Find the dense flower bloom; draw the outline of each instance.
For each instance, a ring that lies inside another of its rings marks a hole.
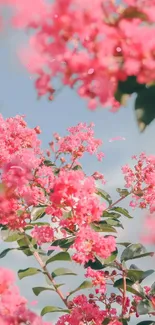
[[[129,76],[135,75],[139,83],[149,83],[153,81],[155,77],[155,60],[154,58],[155,46],[154,34],[155,30],[154,24],[155,20],[155,4],[154,0],[125,0],[118,4],[117,1],[109,0],[105,2],[101,0],[96,0],[93,4],[93,10],[88,0],[60,0],[49,3],[48,1],[34,0],[32,6],[28,0],[0,0],[0,4],[4,5],[8,5],[14,8],[13,18],[12,23],[14,27],[21,28],[26,27],[33,28],[34,32],[30,39],[29,48],[23,49],[20,54],[22,60],[27,67],[30,73],[34,73],[38,75],[35,85],[38,92],[39,96],[49,94],[49,98],[52,99],[55,91],[51,85],[51,81],[58,76],[63,84],[72,88],[75,87],[80,96],[88,99],[89,108],[93,110],[100,104],[103,106],[112,105],[115,112],[118,108],[119,104],[114,97],[118,85],[118,81],[124,81]]]
[[[104,237],[100,235],[89,227],[90,226],[84,226],[86,227],[81,227],[78,233],[77,233],[75,241],[73,247],[76,251],[72,258],[78,263],[83,264],[87,263],[90,260],[94,261],[96,255],[103,259],[107,259],[116,248],[116,245],[115,238],[111,236],[105,237]]]
[[[71,226],[78,225],[80,226],[85,223],[90,223],[93,221],[99,221],[104,209],[106,208],[105,204],[100,202],[99,198],[96,195],[96,187],[94,178],[85,176],[84,172],[80,170],[69,170],[61,169],[58,175],[55,179],[52,192],[50,195],[50,205],[46,208],[46,213],[53,215],[60,218],[61,225]],[[70,213],[67,219],[61,218],[65,210]]]
[[[125,186],[126,188],[130,188],[132,193],[133,193],[133,199],[130,203],[131,206],[134,207],[138,206],[143,209],[144,208],[148,207],[152,214],[155,210],[155,156],[148,156],[144,153],[142,153],[139,157],[133,156],[133,159],[136,160],[136,164],[135,164],[134,168],[131,168],[127,165],[123,167],[122,166],[122,171],[125,176],[125,180],[126,182]]]
[[[36,226],[34,227],[31,233],[32,237],[36,239],[36,242],[39,244],[37,245],[42,245],[43,243],[47,243],[52,242],[54,235],[53,230],[50,226],[46,225],[40,227]]]
[[[80,295],[73,299],[73,307],[71,311],[71,314],[63,316],[61,316],[56,324],[57,325],[66,325],[64,324],[73,325],[79,325],[88,324],[101,325],[104,319],[104,315],[105,315],[104,311],[101,311],[99,307],[94,303],[94,304],[89,303],[87,297],[83,295]]]
[[[150,215],[146,217],[144,223],[143,230],[145,230],[144,234],[142,236],[142,238],[141,238],[144,243],[151,244],[155,244],[155,218],[154,214],[152,215]]]
[[[88,277],[92,278],[92,282],[93,286],[99,286],[99,289],[96,289],[96,293],[105,293],[106,291],[106,287],[105,276],[104,271],[98,271],[94,270],[89,267],[88,266],[85,276]]]
[[[27,301],[24,297],[20,296],[20,295],[18,287],[14,285],[15,280],[14,275],[10,270],[4,268],[0,268],[0,324],[5,325],[18,325],[22,324],[41,325],[51,325],[51,323],[43,322],[41,318],[33,312],[28,309],[27,306]]]

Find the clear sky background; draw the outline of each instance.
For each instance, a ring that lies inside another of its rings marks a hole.
[[[142,151],[153,154],[155,154],[155,123],[154,121],[143,134],[139,133],[134,116],[133,105],[134,98],[129,101],[128,107],[120,109],[120,112],[114,114],[105,109],[100,108],[96,111],[92,112],[87,109],[87,103],[76,95],[76,93],[66,88],[59,94],[53,102],[50,102],[45,98],[38,101],[32,78],[20,63],[17,56],[17,49],[23,44],[25,44],[26,38],[23,33],[8,30],[0,34],[0,113],[5,117],[15,116],[17,114],[26,115],[26,121],[30,127],[40,126],[42,130],[41,138],[43,148],[47,148],[48,144],[52,138],[52,134],[56,131],[62,135],[65,135],[67,127],[75,125],[79,122],[95,122],[95,135],[103,140],[103,149],[105,157],[102,163],[98,163],[95,158],[86,157],[83,161],[85,170],[90,173],[96,170],[104,173],[107,181],[105,189],[109,191],[115,199],[117,197],[115,188],[123,186],[123,178],[121,172],[121,166],[130,162],[132,154],[138,154]],[[134,221],[125,220],[125,231],[120,231],[120,239],[124,241],[132,240],[137,243],[141,230],[143,215],[141,211],[136,210],[135,212],[130,211],[134,217]],[[15,252],[9,254],[5,258],[0,260],[0,265],[2,265],[16,270],[36,265],[32,258],[28,258],[20,253]],[[31,290],[32,286],[43,285],[42,278],[38,274],[36,277],[24,279],[18,282],[22,293],[28,298],[29,302],[36,300]],[[46,305],[56,305],[60,306],[60,301],[52,293],[45,295],[43,292],[38,299],[38,304],[34,308],[39,311]],[[78,279],[72,278],[68,280],[69,289],[71,289],[79,284],[82,278],[82,273],[80,270],[80,275]],[[155,260],[145,259],[144,262],[139,264],[145,269],[147,264],[150,268],[155,266]],[[109,138],[120,136],[127,138],[125,141],[115,141],[110,143]],[[53,321],[57,315],[51,314],[44,319]],[[4,243],[0,243],[0,251],[7,247]],[[148,284],[153,282],[153,277],[150,277],[147,282]],[[127,199],[122,205],[127,208]],[[74,269],[79,270],[77,266],[73,265]]]

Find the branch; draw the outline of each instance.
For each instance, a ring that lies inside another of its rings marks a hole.
[[[20,232],[24,235],[24,238],[30,250],[38,263],[43,271],[45,272],[48,278],[51,282],[55,290],[61,299],[67,307],[68,309],[67,301],[65,297],[63,295],[59,288],[57,288],[57,284],[55,282],[53,278],[49,272],[45,264],[42,260],[38,252],[34,251],[34,247],[33,246],[29,240],[26,234],[22,228],[20,228]]]

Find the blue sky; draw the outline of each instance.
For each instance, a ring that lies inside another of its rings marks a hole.
[[[0,113],[5,117],[14,116],[18,114],[26,115],[26,119],[30,128],[40,124],[42,131],[41,138],[43,147],[47,149],[48,143],[52,138],[52,135],[55,131],[63,135],[67,127],[74,125],[81,121],[89,123],[94,121],[95,125],[95,135],[103,140],[103,150],[106,155],[102,163],[98,163],[95,158],[86,157],[84,160],[84,168],[90,173],[96,170],[103,172],[107,181],[106,189],[116,198],[115,188],[123,186],[123,178],[121,174],[121,166],[129,162],[133,154],[137,154],[144,150],[148,153],[155,154],[155,122],[146,130],[144,134],[139,133],[134,116],[133,107],[133,99],[130,100],[128,107],[121,109],[118,113],[114,114],[105,109],[100,108],[96,111],[92,112],[87,109],[87,103],[76,95],[75,92],[65,88],[56,98],[52,103],[45,98],[39,101],[33,84],[33,79],[19,62],[16,52],[18,47],[26,42],[26,38],[24,34],[20,32],[14,32],[7,30],[0,35]],[[143,217],[141,211],[136,210],[133,214],[136,220],[132,221],[125,220],[125,231],[120,233],[120,238],[123,240],[131,239],[136,242],[141,230],[141,221]],[[4,259],[0,260],[0,265],[12,268],[15,270],[35,265],[31,258],[28,259],[19,253],[13,253]],[[38,276],[31,281],[26,279],[19,282],[22,293],[31,301],[35,299],[31,291],[31,285],[41,285],[41,278]],[[39,310],[46,304],[52,304],[52,296],[47,295],[46,300],[43,293],[39,298],[39,303],[36,308]],[[125,141],[117,141],[110,143],[109,138],[120,136],[127,138]],[[81,275],[75,283],[72,278],[69,286],[76,286],[81,279]],[[150,263],[150,267],[154,267],[154,259]],[[47,319],[53,320],[53,316],[50,315]],[[123,203],[123,207],[127,207],[127,203]],[[2,250],[5,246],[1,244]],[[141,264],[144,268],[146,264]],[[55,298],[54,302],[57,302]]]

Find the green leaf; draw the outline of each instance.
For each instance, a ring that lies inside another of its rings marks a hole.
[[[112,253],[107,259],[104,259],[104,264],[107,265],[108,265],[114,261],[115,261],[116,258],[118,254],[118,250],[117,249],[113,252]]]
[[[132,244],[129,242],[121,242],[123,243],[118,243],[116,244],[121,245],[127,247]]]
[[[46,261],[46,265],[52,262],[57,261],[61,261],[59,260],[64,261],[71,261],[71,260],[70,256],[68,252],[61,252],[53,256]]]
[[[85,265],[85,269],[86,268],[90,267],[95,270],[99,270],[104,268],[104,266],[96,257],[94,262],[90,261],[92,260],[88,261]]]
[[[69,293],[68,297],[74,293],[80,290],[82,290],[92,288],[92,282],[90,281],[86,281],[88,280],[85,281],[78,287]]]
[[[45,216],[46,215],[45,210],[47,208],[43,207],[34,207],[33,209],[32,207],[31,214],[31,221],[34,221]]]
[[[114,219],[119,218],[121,217],[121,214],[113,212],[109,211],[111,212],[105,211],[103,211],[102,217],[107,218],[116,218]]]
[[[127,94],[122,93],[120,89],[118,87],[114,95],[116,100],[123,106],[126,106],[127,102],[129,98],[129,95]]]
[[[17,231],[13,231],[6,229],[8,230],[2,230],[1,233],[2,240],[6,242],[14,242],[23,237],[23,235],[22,235]]]
[[[155,116],[155,87],[154,85],[144,89],[138,93],[135,103],[135,112],[138,126],[140,131],[143,132],[148,125],[154,120]]]
[[[70,247],[74,242],[74,237],[68,239],[67,238],[65,239],[61,238],[63,239],[59,239],[55,241],[50,245],[52,246],[60,246],[58,247],[66,249],[70,248]],[[49,256],[54,252],[50,250],[49,250],[47,254]]]
[[[150,270],[144,271],[141,281],[142,281],[147,277],[151,275],[155,272],[155,270],[151,269]]]
[[[145,84],[139,84],[137,81],[136,76],[130,76],[124,81],[119,81],[118,86],[118,88],[122,93],[131,95],[132,94],[140,91],[141,90],[143,91],[145,88]],[[131,16],[131,12],[129,17],[134,17],[133,14],[135,14],[135,8],[133,12],[132,11],[132,16]],[[128,17],[129,13],[127,16],[124,17]],[[126,11],[127,13],[127,10]]]
[[[155,282],[154,282],[151,287],[150,292],[151,295],[155,295]]]
[[[52,306],[47,306],[43,308],[41,312],[41,316],[43,316],[48,313],[56,312],[69,313],[71,312],[67,309],[63,309],[58,307]]]
[[[52,272],[52,277],[54,278],[58,276],[71,275],[78,275],[71,270],[66,268],[58,268],[56,269]]]
[[[111,209],[115,211],[116,211],[122,214],[128,218],[130,219],[134,217],[130,216],[127,210],[121,207],[115,207]]]
[[[33,254],[29,248],[26,241],[24,237],[18,240],[17,241],[17,242],[19,246],[18,251],[19,249],[22,250],[23,253],[27,256],[32,256]],[[30,239],[31,241],[31,236]]]
[[[112,200],[110,195],[106,192],[103,190],[98,188],[97,191],[97,195],[101,196],[101,197],[107,201],[110,205],[112,204]]]
[[[107,224],[112,226],[119,227],[123,229],[124,229],[123,225],[122,224],[119,220],[110,218],[106,220]]]
[[[6,256],[8,252],[9,252],[15,249],[16,248],[10,248],[3,250],[0,254],[0,258],[2,258]]]
[[[102,222],[94,223],[96,222],[92,223],[91,222],[91,227],[97,232],[108,232],[117,233],[116,229],[113,227],[109,225],[104,221],[100,221]]]
[[[126,189],[122,189],[118,188],[115,190],[119,193],[120,197],[125,197],[129,195],[131,193]]]
[[[143,276],[144,272],[141,270],[140,270],[131,269],[127,271],[127,277],[131,279],[132,281],[137,282],[135,281],[140,281]]]
[[[42,271],[36,268],[31,267],[33,268],[28,268],[21,270],[18,271],[18,276],[20,280],[25,277],[26,277],[38,274],[38,273]]]
[[[33,287],[32,289],[34,294],[37,296],[42,292],[45,291],[55,291],[55,290],[51,288],[41,287]]]
[[[79,165],[74,166],[72,169],[75,170],[82,170],[82,167]]]
[[[48,160],[44,160],[44,162],[45,166],[49,166],[47,167],[51,166],[55,166],[54,162],[53,164],[52,161]]]
[[[141,286],[139,285],[135,285],[135,283],[129,279],[126,279],[126,289],[127,291],[132,293],[143,298],[145,297],[145,294]],[[114,282],[114,287],[115,287],[123,289],[123,287],[124,289],[123,278],[120,279]]]
[[[142,300],[144,301],[140,301],[137,306],[137,311],[139,315],[143,315],[148,314],[154,312],[155,312],[155,308],[154,310],[152,303],[148,300]]]
[[[152,320],[145,320],[142,322],[140,322],[135,325],[155,325],[155,321],[154,323]]]
[[[142,245],[138,243],[139,244],[132,244],[127,247],[123,252],[121,256],[121,263],[123,260],[126,261],[131,259],[142,258],[140,257],[151,256],[152,254],[152,252],[146,252],[146,248]]]
[[[103,322],[102,321],[102,325],[108,325],[110,323],[111,319],[112,318],[105,318]]]

